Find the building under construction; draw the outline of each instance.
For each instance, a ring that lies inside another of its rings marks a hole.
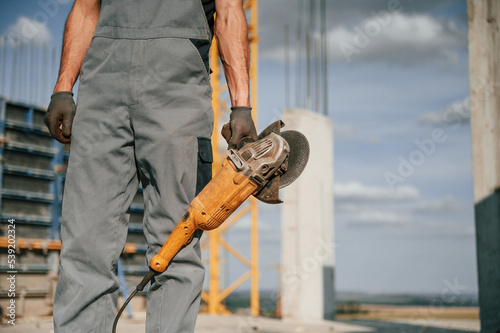
[[[0,308],[5,319],[13,287],[16,299],[16,316],[50,316],[58,271],[60,212],[69,148],[52,140],[43,122],[45,108],[41,107],[50,94],[51,84],[36,90],[44,76],[54,81],[58,51],[42,50],[43,57],[37,58],[35,46],[14,41],[11,45],[4,41],[2,45],[12,47],[12,54],[2,48],[2,74],[0,90],[5,94],[0,99]],[[359,326],[345,327],[332,323],[311,327],[291,323],[334,318],[335,312],[334,289],[335,271],[333,233],[333,174],[321,170],[333,170],[332,125],[328,117],[326,33],[324,19],[326,0],[298,2],[304,16],[297,30],[295,94],[290,83],[290,31],[286,29],[286,111],[283,118],[288,127],[305,133],[311,144],[311,157],[308,168],[300,179],[283,193],[283,255],[280,268],[280,292],[277,312],[288,321],[279,326],[276,322],[254,321],[235,316],[223,322],[207,324],[207,316],[201,316],[201,324],[225,332],[262,330],[271,332],[312,331],[362,332],[375,330]],[[499,5],[495,0],[468,0],[469,16],[469,49],[471,96],[475,102],[472,108],[472,131],[475,192],[477,249],[482,332],[495,333],[500,329],[499,280],[500,276],[499,208],[500,204],[498,90],[500,42],[498,33]],[[257,200],[251,199],[219,228],[204,235],[202,241],[207,268],[207,286],[202,295],[204,311],[212,315],[229,313],[223,301],[244,282],[250,280],[250,315],[259,316],[259,290],[258,231],[259,218]],[[131,206],[128,239],[118,266],[122,294],[125,298],[147,271],[144,255],[147,249],[142,232],[143,199],[140,187]],[[216,115],[212,140],[214,149],[214,172],[222,164],[225,148],[217,143],[221,125],[226,122],[229,108],[215,44],[211,54],[213,108]],[[251,51],[251,85],[254,120],[257,121],[258,41],[257,0],[245,0],[249,27]],[[243,255],[223,237],[245,215],[251,219],[251,252],[249,257]],[[223,253],[232,255],[247,267],[248,271],[233,281],[221,283],[224,266]],[[127,311],[129,316],[145,309],[145,298],[137,297]],[[413,332],[409,324],[397,329],[385,327],[397,331]],[[134,322],[124,321],[135,329]],[[484,89],[483,81],[492,89]],[[383,322],[377,331],[384,331]],[[426,326],[419,330],[433,331]]]

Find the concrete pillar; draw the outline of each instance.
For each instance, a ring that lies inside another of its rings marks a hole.
[[[469,37],[469,59],[470,81],[471,111],[471,125],[473,160],[474,176],[474,191],[479,292],[480,317],[481,321],[481,333],[500,333],[500,34],[499,30],[500,22],[500,0],[468,0]]]
[[[281,302],[283,319],[290,319],[307,321],[314,320],[333,319],[335,310],[334,303],[334,231],[333,208],[333,137],[331,121],[325,116],[305,110],[294,109],[286,111],[283,117],[285,125],[284,130],[294,129],[300,131],[308,138],[310,146],[310,158],[307,166],[302,175],[292,184],[282,191],[282,198],[284,202],[282,209],[282,228],[283,232],[282,243],[281,278]]]

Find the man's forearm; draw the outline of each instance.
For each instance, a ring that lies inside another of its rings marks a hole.
[[[53,92],[64,91],[71,91],[78,77],[84,57],[92,39],[99,16],[100,8],[100,0],[76,0],[66,22],[63,43],[59,76]]]
[[[232,106],[250,106],[249,95],[249,60],[248,31],[247,24],[242,5],[241,0],[216,0],[216,16],[214,31],[229,90]]]

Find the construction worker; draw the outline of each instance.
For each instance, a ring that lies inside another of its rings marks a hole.
[[[76,0],[66,22],[59,76],[44,120],[54,138],[63,143],[72,143],[66,177],[62,211],[60,271],[54,302],[54,333],[111,332],[120,286],[117,274],[118,259],[125,245],[129,215],[128,209],[141,182],[144,199],[144,214],[143,229],[148,246],[147,262],[157,253],[195,196],[211,178],[213,113],[209,78],[208,53],[212,35],[216,37],[228,85],[232,107],[229,123],[223,127],[223,136],[233,148],[244,135],[257,139],[249,101],[247,24],[240,0]],[[148,294],[146,332],[193,332],[199,306],[204,274],[201,258],[198,231],[191,243],[178,253],[166,271],[153,279]],[[72,88],[80,76],[76,107],[73,99]],[[214,23],[214,11],[218,14]]]

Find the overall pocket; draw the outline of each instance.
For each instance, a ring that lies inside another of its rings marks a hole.
[[[213,156],[211,143],[211,139],[203,137],[198,137],[198,150],[197,169],[196,196],[205,187],[212,178],[212,170]]]

